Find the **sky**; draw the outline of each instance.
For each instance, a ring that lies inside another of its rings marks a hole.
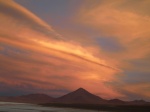
[[[150,101],[150,43],[150,0],[0,0],[0,96],[13,96],[34,93],[44,93],[56,97],[66,94],[81,87],[84,88],[90,92],[103,98],[110,99],[117,98],[125,100],[129,100],[142,99]]]

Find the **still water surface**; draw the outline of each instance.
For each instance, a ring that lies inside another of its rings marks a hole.
[[[89,110],[77,109],[67,108],[63,108],[47,107],[43,107],[36,105],[31,104],[19,103],[2,102],[1,102],[0,103],[0,112],[105,112],[103,111],[99,111]]]

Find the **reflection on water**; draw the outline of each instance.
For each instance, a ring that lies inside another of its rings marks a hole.
[[[63,108],[47,107],[43,107],[36,105],[32,104],[18,103],[4,102],[0,102],[0,112],[103,112],[101,111],[87,110],[75,109],[67,108]]]

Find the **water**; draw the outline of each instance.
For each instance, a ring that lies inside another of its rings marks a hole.
[[[104,112],[102,111],[86,110],[80,109],[64,108],[48,107],[44,107],[37,105],[32,104],[18,103],[4,102],[0,102],[0,112]]]

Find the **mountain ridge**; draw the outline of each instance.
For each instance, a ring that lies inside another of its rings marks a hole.
[[[124,101],[119,99],[115,99],[107,100],[93,94],[89,92],[83,88],[78,88],[78,89],[62,96],[57,98],[54,98],[48,95],[41,93],[37,93],[24,95],[18,96],[4,96],[6,97],[0,96],[0,101],[8,102],[12,102],[27,103],[41,104],[44,103],[52,103],[69,104],[96,104],[113,105],[150,105],[150,102],[147,102],[143,100]]]

